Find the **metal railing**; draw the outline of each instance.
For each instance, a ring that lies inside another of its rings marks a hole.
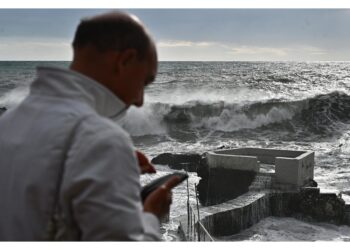
[[[190,201],[190,195],[189,191],[188,180],[187,181],[187,196],[188,194],[187,201],[187,238],[192,241],[215,241],[208,231],[202,223],[200,219],[199,205],[198,198],[197,186],[195,184],[195,191],[197,210],[197,221],[196,218],[196,214],[195,209],[191,206]]]

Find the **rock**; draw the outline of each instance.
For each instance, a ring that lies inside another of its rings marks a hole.
[[[348,215],[347,212],[345,202],[334,193],[320,193],[319,188],[310,187],[306,188],[302,188],[299,193],[276,193],[272,194],[270,199],[272,215],[275,216],[291,216],[302,220],[324,222],[338,224],[350,224],[350,212]]]
[[[157,156],[151,160],[151,163],[156,164],[164,165],[168,165],[170,168],[178,170],[185,170],[189,172],[196,172],[199,167],[202,157],[200,154],[180,154],[164,153]]]
[[[220,145],[222,146],[219,146],[215,149],[219,150],[224,149],[228,149],[229,147],[225,145]]]
[[[345,206],[345,202],[334,193],[319,193],[319,190],[316,188],[303,188],[300,193],[297,194],[296,198],[293,202],[294,206],[296,204],[298,205],[293,208],[293,213],[296,214],[302,215],[303,218],[310,218],[315,221],[328,222],[338,224],[344,223]]]

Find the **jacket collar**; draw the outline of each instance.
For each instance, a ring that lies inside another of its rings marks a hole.
[[[38,77],[32,84],[30,90],[31,94],[41,94],[63,98],[68,98],[85,102],[98,113],[102,116],[108,117],[113,119],[118,118],[123,115],[128,107],[127,107],[125,103],[108,89],[101,84],[86,76],[75,71],[67,69],[55,67],[37,67],[37,73]]]

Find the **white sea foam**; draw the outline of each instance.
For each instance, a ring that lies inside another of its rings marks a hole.
[[[139,108],[132,107],[128,110],[126,115],[121,122],[122,126],[133,136],[151,135],[156,135],[165,134],[166,130],[161,122],[163,117],[168,111],[166,106],[153,106],[146,104],[143,107]]]
[[[255,89],[243,88],[226,89],[210,88],[203,86],[204,87],[189,89],[185,88],[167,89],[162,90],[160,94],[154,93],[148,93],[145,98],[151,103],[157,103],[155,102],[170,104],[180,105],[186,103],[195,101],[203,103],[216,103],[222,101],[226,103],[243,103],[253,101],[262,101],[277,97],[274,94],[268,91],[259,90]]]
[[[339,150],[342,154],[350,155],[350,132],[346,132],[348,133],[344,133],[339,140],[339,146],[338,144]],[[350,126],[347,127],[349,127],[348,131],[350,131]]]
[[[337,226],[332,224],[322,223],[311,223],[305,222],[291,218],[285,218],[269,217],[254,225],[250,228],[234,236],[224,238],[227,240],[237,240],[260,241],[350,241],[350,226]]]
[[[238,113],[233,110],[224,109],[219,116],[201,120],[196,126],[203,127],[214,130],[229,132],[237,131],[241,129],[252,129],[260,127],[269,124],[274,123],[278,123],[292,118],[295,113],[291,111],[284,108],[278,108],[274,107],[266,114],[259,114],[251,118],[243,113]]]

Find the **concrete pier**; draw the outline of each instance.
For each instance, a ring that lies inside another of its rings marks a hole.
[[[192,153],[178,154],[163,154],[153,159],[155,163],[166,164],[175,169],[184,169],[188,171],[196,171],[201,180],[197,186],[199,200],[201,204],[198,211],[195,204],[191,204],[188,214],[180,217],[179,233],[186,241],[197,241],[220,240],[222,236],[230,236],[250,227],[268,216],[285,217],[292,217],[311,222],[324,222],[339,225],[350,225],[350,194],[342,194],[326,192],[321,192],[314,180],[314,152],[308,151],[301,151],[254,148],[240,148],[207,152],[204,156]]]
[[[301,220],[332,223],[339,225],[350,225],[350,203],[345,202],[338,193],[322,193],[313,180],[314,158],[314,152],[308,151],[299,151],[245,148],[210,152],[206,153],[207,165],[201,165],[201,183],[206,187],[199,196],[206,197],[203,204],[203,198],[201,199],[202,206],[199,207],[199,211],[200,223],[205,232],[198,225],[198,215],[189,223],[188,216],[180,217],[179,231],[186,241],[197,240],[198,231],[202,239],[207,240],[208,233],[213,239],[220,240],[220,237],[232,235],[252,226],[268,216],[285,217],[294,217]],[[227,200],[227,196],[221,198],[220,195],[228,195],[217,191],[221,184],[227,190],[235,190],[234,198]],[[261,172],[261,164],[272,164],[275,168],[275,172],[265,173]],[[197,230],[197,235],[192,233]],[[232,184],[228,181],[233,179]],[[230,176],[227,171],[232,172]]]

